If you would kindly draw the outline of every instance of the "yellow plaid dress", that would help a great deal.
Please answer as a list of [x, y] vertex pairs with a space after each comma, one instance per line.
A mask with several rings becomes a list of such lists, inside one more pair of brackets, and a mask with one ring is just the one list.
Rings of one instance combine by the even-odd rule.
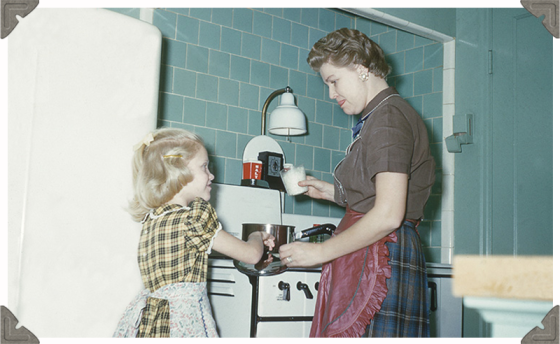
[[[206, 292], [207, 264], [213, 238], [221, 228], [215, 211], [209, 203], [199, 197], [187, 207], [174, 204], [166, 204], [156, 209], [148, 215], [144, 223], [138, 249], [138, 262], [143, 282], [146, 289], [129, 305], [114, 336], [125, 337], [131, 334], [123, 329], [135, 322], [135, 337], [169, 337], [173, 333], [178, 333], [182, 336], [215, 336], [215, 324], [210, 312], [210, 308]], [[170, 301], [174, 298], [184, 303], [189, 298], [200, 301], [201, 305], [190, 307], [205, 309], [197, 318], [202, 318], [204, 331], [192, 332], [188, 329], [175, 329], [172, 327], [188, 327], [192, 322], [201, 320], [172, 319], [175, 313], [170, 312]], [[135, 314], [140, 311], [141, 315]]]

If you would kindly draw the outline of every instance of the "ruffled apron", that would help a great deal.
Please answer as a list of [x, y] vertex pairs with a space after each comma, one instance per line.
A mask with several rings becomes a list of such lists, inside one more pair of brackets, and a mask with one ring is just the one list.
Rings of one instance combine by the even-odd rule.
[[[387, 242], [397, 242], [397, 235], [393, 232], [388, 236], [369, 246], [336, 259], [323, 265], [314, 316], [310, 333], [310, 337], [361, 337], [365, 332], [366, 327], [375, 314], [379, 311], [388, 291], [386, 283], [386, 279], [391, 277], [391, 268], [388, 264], [389, 251], [385, 244]], [[365, 215], [347, 208], [344, 216], [334, 234], [338, 234], [350, 227]]]
[[175, 283], [167, 285], [151, 293], [148, 289], [144, 289], [127, 307], [112, 337], [124, 338], [131, 337], [218, 337], [215, 322], [212, 315], [205, 282], [197, 283], [190, 283]]

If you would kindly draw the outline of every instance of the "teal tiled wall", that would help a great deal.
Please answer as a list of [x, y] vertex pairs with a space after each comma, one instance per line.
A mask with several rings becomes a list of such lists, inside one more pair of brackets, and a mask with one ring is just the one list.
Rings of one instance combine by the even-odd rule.
[[[358, 116], [347, 116], [328, 95], [328, 90], [319, 75], [310, 69], [305, 60], [314, 42], [332, 31], [342, 27], [355, 28], [365, 33], [382, 47], [393, 70], [388, 79], [389, 84], [396, 87], [424, 119], [431, 139], [431, 149], [437, 163], [437, 178], [420, 229], [422, 240], [430, 261], [440, 261], [437, 246], [441, 246], [441, 206], [442, 104], [443, 44], [334, 9], [300, 8], [266, 8], [262, 9], [230, 8], [167, 8], [154, 10], [153, 22], [163, 33], [162, 61], [158, 125], [192, 130], [203, 137], [209, 151], [215, 182], [238, 185], [241, 179], [243, 149], [249, 140], [260, 134], [262, 106], [268, 95], [275, 90], [289, 85], [293, 89], [298, 105], [308, 118], [308, 131], [306, 135], [288, 138], [267, 134], [279, 143], [285, 154], [286, 162], [304, 165], [309, 174], [332, 183], [332, 170], [344, 156], [344, 151], [351, 141], [351, 129]], [[304, 196], [287, 196], [285, 213], [341, 217], [345, 210], [331, 203], [314, 200]], [[277, 103], [278, 98], [271, 103], [269, 111], [273, 110]]]

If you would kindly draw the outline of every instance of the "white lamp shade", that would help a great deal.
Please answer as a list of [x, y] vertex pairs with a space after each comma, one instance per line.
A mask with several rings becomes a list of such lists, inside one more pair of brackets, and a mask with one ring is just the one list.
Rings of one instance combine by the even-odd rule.
[[282, 94], [280, 105], [273, 110], [270, 116], [269, 133], [276, 135], [291, 136], [304, 134], [307, 132], [306, 127], [306, 119], [303, 113], [295, 104], [294, 97], [292, 93], [287, 92]]

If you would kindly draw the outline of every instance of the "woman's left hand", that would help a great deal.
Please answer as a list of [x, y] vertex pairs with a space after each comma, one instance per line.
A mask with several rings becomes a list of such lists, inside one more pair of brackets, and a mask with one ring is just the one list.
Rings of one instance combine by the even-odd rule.
[[283, 265], [290, 267], [308, 267], [320, 265], [323, 261], [323, 248], [322, 244], [314, 243], [295, 242], [283, 245], [279, 247], [279, 256]]

